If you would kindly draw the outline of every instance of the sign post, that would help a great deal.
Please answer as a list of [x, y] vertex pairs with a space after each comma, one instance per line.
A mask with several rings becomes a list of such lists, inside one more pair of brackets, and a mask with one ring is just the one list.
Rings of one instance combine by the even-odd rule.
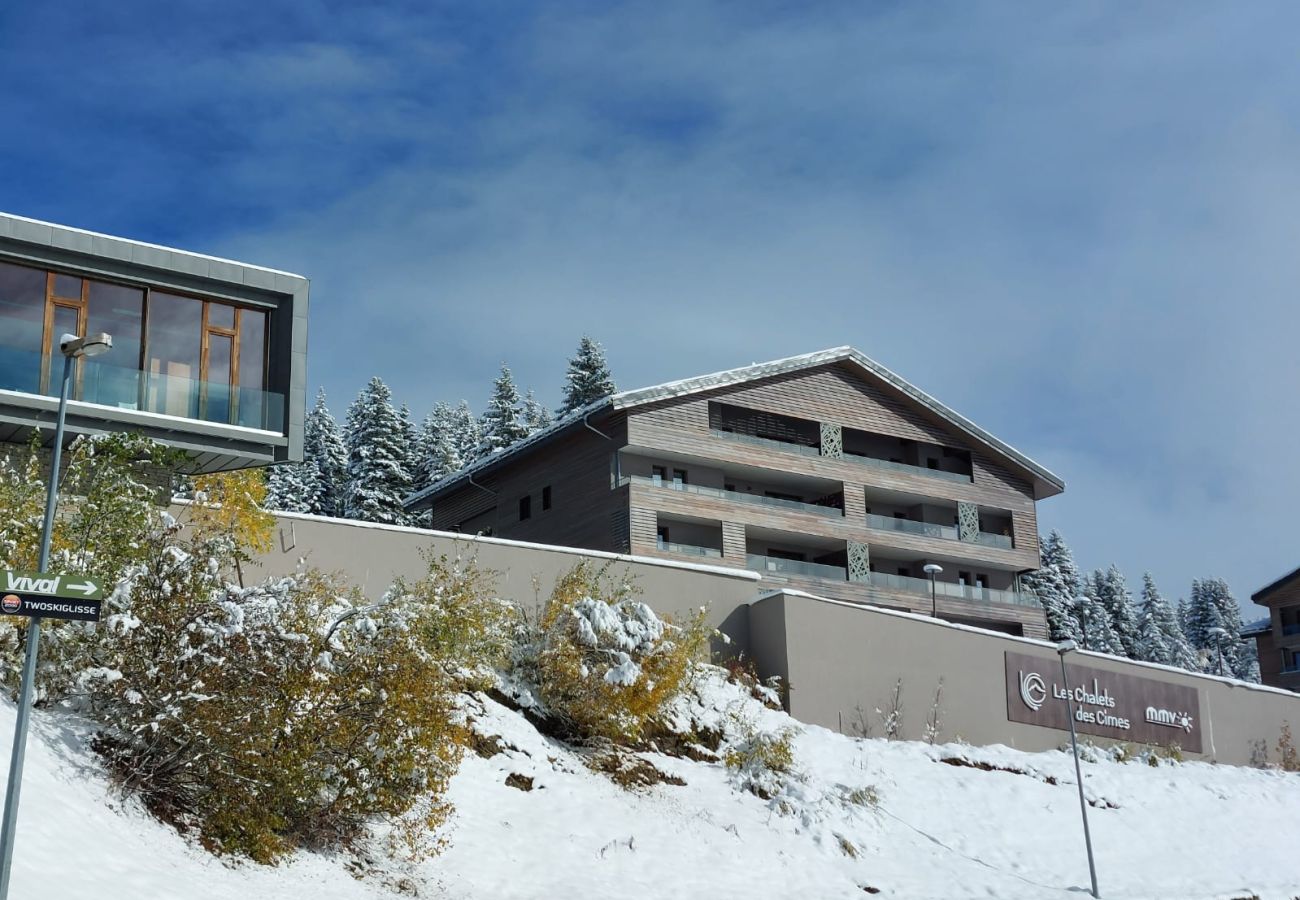
[[[64, 357], [64, 364], [39, 558], [38, 573], [4, 572], [4, 592], [0, 596], [0, 609], [9, 614], [30, 615], [17, 711], [13, 747], [8, 774], [3, 817], [0, 821], [0, 900], [8, 900], [17, 811], [24, 763], [26, 735], [28, 731], [42, 616], [61, 618], [98, 619], [102, 584], [90, 578], [47, 575], [58, 489], [58, 479], [72, 367], [75, 358], [100, 352], [111, 346], [111, 336], [101, 335], [78, 338], [74, 335], [64, 335], [60, 347]], [[86, 612], [77, 615], [61, 614], [54, 607], [93, 606], [93, 616]], [[24, 590], [10, 590], [10, 583], [16, 588], [21, 584]]]

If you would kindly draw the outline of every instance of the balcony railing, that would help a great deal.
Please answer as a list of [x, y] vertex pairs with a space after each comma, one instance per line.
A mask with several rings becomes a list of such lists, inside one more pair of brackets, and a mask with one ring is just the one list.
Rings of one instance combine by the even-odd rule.
[[820, 456], [820, 447], [812, 446], [793, 442], [755, 436], [742, 433], [715, 429], [711, 429], [712, 436], [724, 439], [787, 452], [791, 452], [809, 456]]
[[[228, 424], [283, 433], [284, 395], [267, 391], [193, 379], [117, 365], [95, 358], [83, 358], [73, 372], [71, 399], [121, 410], [138, 410], [195, 420]], [[0, 346], [0, 389], [40, 394], [41, 355]], [[63, 365], [61, 356], [51, 362], [51, 393], [56, 396]]]
[[970, 483], [972, 479], [969, 475], [890, 461], [844, 451], [844, 458], [862, 464], [877, 468], [899, 471], [909, 474], [938, 478], [961, 483]]
[[628, 480], [657, 487], [705, 496], [779, 508], [789, 509], [829, 517], [843, 517], [843, 511], [839, 508], [722, 489], [643, 476], [628, 476]]
[[[992, 604], [1005, 604], [1036, 607], [1041, 603], [1034, 594], [1026, 591], [1020, 592], [986, 588], [970, 585], [963, 585], [935, 580], [934, 585], [935, 596]], [[927, 579], [873, 572], [869, 576], [868, 582], [875, 586], [918, 594], [928, 597], [931, 592], [931, 582]]]
[[[948, 540], [960, 540], [959, 529], [956, 527], [868, 513], [866, 519], [868, 527], [881, 530], [894, 531]], [[982, 545], [1006, 549], [1012, 549], [1012, 542], [1009, 536], [979, 531], [976, 542]]]
[[842, 567], [786, 559], [753, 554], [747, 554], [747, 566], [750, 570], [791, 575], [800, 575], [842, 581], [847, 580], [847, 570]]
[[867, 525], [872, 528], [883, 530], [896, 531], [930, 537], [952, 540], [959, 540], [958, 528], [954, 527], [868, 513], [866, 517]]
[[658, 540], [656, 545], [658, 550], [677, 554], [711, 558], [721, 558], [721, 551], [717, 549], [687, 544]]

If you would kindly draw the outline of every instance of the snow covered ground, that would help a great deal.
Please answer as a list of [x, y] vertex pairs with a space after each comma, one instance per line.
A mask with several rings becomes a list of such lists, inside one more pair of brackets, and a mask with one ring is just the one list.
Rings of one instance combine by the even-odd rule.
[[[390, 898], [401, 877], [423, 897], [487, 900], [491, 898], [844, 898], [869, 896], [904, 898], [1074, 898], [1085, 896], [1088, 882], [1072, 760], [1066, 753], [1027, 754], [1008, 749], [861, 740], [798, 724], [749, 700], [736, 688], [712, 684], [695, 712], [704, 724], [743, 720], [767, 732], [796, 726], [795, 771], [768, 801], [738, 787], [738, 776], [721, 764], [646, 753], [655, 767], [684, 781], [629, 792], [585, 766], [581, 756], [536, 731], [523, 717], [481, 696], [471, 703], [476, 732], [499, 736], [500, 753], [467, 756], [451, 790], [457, 813], [447, 831], [449, 849], [406, 873], [391, 865], [354, 878], [347, 859], [304, 854], [276, 868], [226, 864], [211, 857], [113, 794], [94, 755], [84, 748], [85, 731], [64, 719], [37, 713], [29, 749], [11, 896], [15, 898], [240, 898]], [[1300, 896], [1300, 775], [1209, 765], [1098, 761], [1083, 766], [1101, 890], [1107, 898], [1291, 898]], [[12, 733], [13, 706], [0, 704], [0, 737], [6, 755]], [[995, 767], [993, 771], [942, 762], [954, 758]], [[866, 787], [873, 787], [879, 803], [867, 803]]]

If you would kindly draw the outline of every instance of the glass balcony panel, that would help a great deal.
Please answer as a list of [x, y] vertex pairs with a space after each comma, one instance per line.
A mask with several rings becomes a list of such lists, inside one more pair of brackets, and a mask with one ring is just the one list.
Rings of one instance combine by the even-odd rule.
[[39, 359], [43, 332], [46, 276], [44, 271], [24, 266], [0, 263], [0, 387], [32, 393], [39, 392], [40, 376]]
[[986, 532], [980, 532], [977, 536], [977, 543], [987, 546], [1003, 549], [1012, 549], [1012, 540], [1010, 536]]
[[879, 459], [845, 451], [844, 459], [878, 468], [904, 472], [910, 474], [943, 479], [956, 482], [969, 484], [972, 480], [970, 476], [926, 467], [921, 467]]
[[877, 529], [909, 533], [930, 537], [957, 540], [959, 536], [956, 527], [885, 516], [868, 513], [866, 517], [868, 526]]
[[820, 447], [734, 432], [716, 429], [712, 429], [711, 434], [722, 439], [759, 446], [781, 451], [797, 453], [802, 455], [820, 457]]
[[721, 558], [721, 551], [717, 549], [681, 543], [659, 540], [656, 548], [662, 551], [705, 558]]
[[754, 554], [747, 554], [747, 567], [752, 570], [776, 573], [808, 576], [843, 581], [847, 580], [847, 570], [842, 567], [785, 559]]
[[[1038, 598], [1027, 590], [1022, 592], [984, 588], [972, 585], [963, 585], [935, 580], [934, 586], [935, 596], [992, 604], [1006, 604], [1035, 607], [1040, 605]], [[929, 579], [872, 572], [869, 576], [869, 583], [881, 587], [918, 594], [928, 597], [931, 591], [931, 583]]]
[[747, 493], [691, 484], [678, 481], [665, 481], [658, 476], [629, 476], [630, 480], [657, 487], [705, 496], [754, 504], [789, 509], [829, 517], [843, 517], [843, 512], [839, 508]]

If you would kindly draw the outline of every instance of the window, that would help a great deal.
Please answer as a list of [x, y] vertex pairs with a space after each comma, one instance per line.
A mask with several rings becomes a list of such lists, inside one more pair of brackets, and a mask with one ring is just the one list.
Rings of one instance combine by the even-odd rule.
[[525, 496], [520, 498], [519, 503], [519, 520], [522, 521], [531, 518], [531, 496]]
[[927, 460], [927, 468], [931, 470], [939, 470], [939, 462], [936, 458], [930, 457]]
[[657, 545], [659, 549], [664, 549], [670, 540], [669, 533], [669, 528], [666, 526], [657, 526]]
[[673, 481], [674, 485], [683, 485], [687, 483], [687, 474], [686, 470], [677, 469], [673, 469]]
[[724, 488], [726, 491], [733, 492], [735, 491], [735, 484], [724, 484]]
[[41, 270], [0, 262], [0, 388], [35, 393], [39, 391], [44, 315], [46, 296], [46, 273]]
[[893, 514], [893, 518], [900, 520], [907, 520], [908, 518], [907, 513], [895, 512]]
[[801, 502], [804, 500], [801, 496], [792, 494], [774, 491], [765, 491], [764, 495], [769, 498], [797, 502]]
[[657, 485], [661, 484], [666, 480], [667, 474], [666, 466], [652, 466], [652, 482]]
[[552, 499], [551, 486], [548, 485], [542, 488], [542, 509], [545, 511], [551, 509]]
[[768, 548], [767, 555], [772, 558], [803, 562], [806, 558], [805, 554], [801, 552], [783, 550], [775, 548]]
[[976, 586], [983, 589], [988, 589], [988, 576], [981, 574], [976, 574], [975, 579]]
[[972, 580], [970, 572], [964, 571], [959, 571], [958, 576], [958, 585], [965, 586], [971, 584]]
[[911, 571], [909, 567], [904, 567], [900, 566], [897, 570], [897, 575], [904, 577], [911, 577]]

